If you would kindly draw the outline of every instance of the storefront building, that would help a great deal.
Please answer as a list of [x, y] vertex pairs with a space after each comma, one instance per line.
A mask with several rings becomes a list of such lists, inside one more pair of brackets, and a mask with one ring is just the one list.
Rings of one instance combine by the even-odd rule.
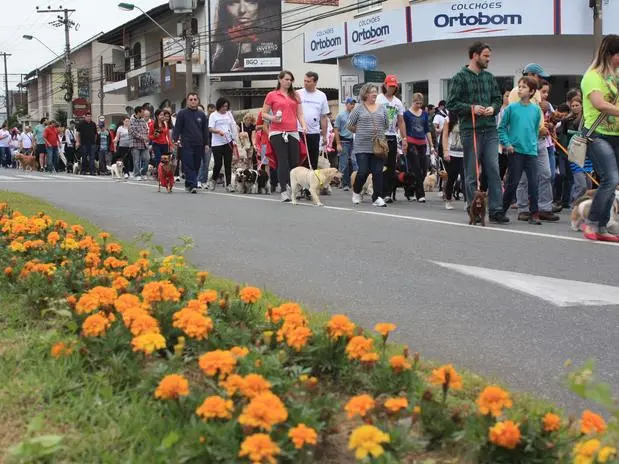
[[[340, 101], [356, 93], [363, 82], [379, 82], [384, 74], [396, 74], [402, 85], [402, 96], [407, 105], [413, 93], [422, 92], [430, 104], [448, 97], [451, 76], [468, 63], [468, 46], [478, 39], [489, 43], [493, 51], [489, 70], [496, 76], [501, 88], [511, 88], [527, 63], [534, 62], [541, 64], [552, 77], [551, 101], [561, 102], [567, 90], [579, 84], [582, 75], [592, 60], [594, 48], [592, 11], [587, 0], [441, 0], [437, 1], [413, 2], [410, 6], [390, 9], [391, 1], [386, 2], [368, 14], [347, 19], [337, 26], [320, 28], [305, 34], [305, 61], [310, 63], [337, 58], [340, 81]], [[619, 0], [603, 0], [603, 34], [619, 33]]]

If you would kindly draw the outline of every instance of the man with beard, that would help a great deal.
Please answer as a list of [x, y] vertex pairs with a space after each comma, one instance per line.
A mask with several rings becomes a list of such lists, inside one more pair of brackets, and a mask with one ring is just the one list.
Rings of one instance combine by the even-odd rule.
[[462, 142], [464, 151], [464, 161], [466, 197], [470, 203], [478, 186], [476, 162], [483, 164], [488, 180], [489, 204], [489, 218], [491, 222], [502, 224], [510, 221], [503, 212], [502, 201], [502, 191], [498, 160], [498, 146], [499, 142], [495, 117], [501, 108], [502, 96], [494, 76], [486, 70], [490, 62], [491, 50], [490, 45], [476, 41], [469, 49], [469, 64], [461, 69], [452, 79], [452, 85], [447, 104], [448, 110], [459, 115]]

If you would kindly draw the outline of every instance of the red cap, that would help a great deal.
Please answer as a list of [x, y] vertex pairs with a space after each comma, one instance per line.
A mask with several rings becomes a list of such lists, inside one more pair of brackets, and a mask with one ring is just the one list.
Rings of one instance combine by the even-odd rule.
[[394, 86], [397, 87], [398, 85], [398, 81], [396, 76], [394, 75], [387, 75], [385, 79], [384, 84], [388, 87]]

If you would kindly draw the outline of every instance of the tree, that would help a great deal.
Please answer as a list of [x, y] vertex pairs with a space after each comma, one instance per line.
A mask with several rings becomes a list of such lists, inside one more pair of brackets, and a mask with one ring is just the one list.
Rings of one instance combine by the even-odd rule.
[[59, 126], [66, 127], [67, 121], [67, 112], [64, 110], [57, 110], [55, 113], [55, 118], [54, 118], [59, 125]]

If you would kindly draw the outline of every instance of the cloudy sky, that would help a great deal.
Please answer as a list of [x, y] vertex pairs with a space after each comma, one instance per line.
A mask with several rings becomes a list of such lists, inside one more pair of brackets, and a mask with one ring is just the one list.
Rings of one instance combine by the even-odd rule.
[[[105, 32], [134, 18], [141, 14], [137, 9], [132, 12], [120, 10], [117, 6], [120, 0], [56, 0], [52, 2], [46, 2], [42, 0], [15, 0], [9, 7], [3, 9], [3, 20], [0, 29], [0, 51], [13, 54], [7, 60], [10, 88], [14, 88], [19, 81], [19, 73], [27, 73], [54, 58], [54, 54], [43, 45], [34, 39], [29, 41], [22, 38], [23, 34], [35, 36], [61, 56], [64, 52], [64, 27], [57, 28], [47, 23], [56, 19], [56, 15], [51, 13], [37, 13], [35, 8], [46, 9], [48, 5], [57, 10], [60, 6], [76, 10], [70, 18], [80, 26], [78, 30], [71, 30], [70, 43], [75, 46], [100, 32]], [[134, 0], [133, 3], [146, 11], [158, 5], [165, 4], [167, 0]], [[4, 90], [4, 81], [0, 81], [2, 93]], [[0, 64], [0, 72], [4, 72], [4, 66]]]

